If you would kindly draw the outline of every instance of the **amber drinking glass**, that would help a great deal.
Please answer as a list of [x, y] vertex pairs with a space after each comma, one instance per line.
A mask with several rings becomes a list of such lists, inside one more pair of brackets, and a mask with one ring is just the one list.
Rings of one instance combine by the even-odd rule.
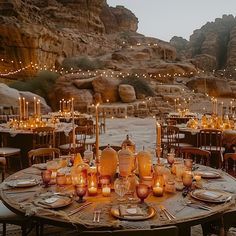
[[52, 171], [50, 170], [45, 170], [41, 172], [42, 182], [43, 180], [44, 187], [48, 187], [50, 180], [51, 182]]
[[150, 193], [150, 189], [151, 190], [149, 186], [145, 184], [138, 184], [136, 187], [136, 192], [137, 196], [141, 201], [142, 204], [144, 201], [144, 199], [146, 199]]
[[85, 195], [87, 191], [87, 186], [84, 184], [79, 184], [75, 185], [75, 187], [76, 195], [80, 198], [78, 199], [80, 200], [76, 201], [80, 203], [85, 202], [85, 198], [84, 200], [83, 198]]

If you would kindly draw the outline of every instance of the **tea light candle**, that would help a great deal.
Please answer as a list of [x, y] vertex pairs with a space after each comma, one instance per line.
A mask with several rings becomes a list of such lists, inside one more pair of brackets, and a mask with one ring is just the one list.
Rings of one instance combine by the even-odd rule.
[[201, 181], [201, 175], [194, 175], [194, 178], [197, 182]]
[[104, 185], [102, 188], [102, 194], [105, 198], [106, 197], [110, 196], [111, 193], [111, 189], [109, 185]]
[[92, 186], [88, 188], [88, 191], [89, 195], [96, 195], [97, 193], [97, 187], [93, 186]]
[[156, 184], [153, 188], [153, 195], [157, 197], [159, 197], [163, 196], [163, 187], [160, 186], [160, 183], [156, 183]]

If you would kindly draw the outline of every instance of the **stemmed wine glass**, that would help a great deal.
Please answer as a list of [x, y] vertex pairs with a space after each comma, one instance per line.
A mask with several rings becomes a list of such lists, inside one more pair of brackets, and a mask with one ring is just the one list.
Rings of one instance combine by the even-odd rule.
[[144, 199], [146, 199], [150, 193], [151, 189], [150, 188], [148, 185], [144, 184], [140, 183], [142, 184], [138, 184], [136, 187], [136, 189], [137, 197], [142, 201], [139, 203], [143, 203], [144, 201]]
[[50, 180], [51, 182], [52, 171], [50, 170], [45, 170], [41, 172], [41, 175], [43, 183], [45, 188], [48, 187]]
[[85, 198], [84, 200], [83, 198], [85, 195], [87, 191], [87, 186], [84, 184], [78, 184], [74, 186], [76, 187], [75, 188], [76, 194], [79, 198], [77, 202], [81, 203], [85, 202]]

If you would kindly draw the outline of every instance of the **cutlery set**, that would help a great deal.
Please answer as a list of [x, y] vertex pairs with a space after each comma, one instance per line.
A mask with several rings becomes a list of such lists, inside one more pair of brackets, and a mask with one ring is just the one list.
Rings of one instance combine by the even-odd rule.
[[93, 215], [93, 222], [95, 222], [99, 223], [100, 221], [101, 210], [94, 210]]
[[81, 211], [92, 204], [92, 202], [87, 202], [89, 203], [86, 203], [73, 210], [68, 213], [68, 216], [71, 216]]
[[161, 210], [164, 214], [168, 220], [172, 220], [176, 218], [173, 214], [166, 209], [163, 205], [160, 205], [160, 208]]

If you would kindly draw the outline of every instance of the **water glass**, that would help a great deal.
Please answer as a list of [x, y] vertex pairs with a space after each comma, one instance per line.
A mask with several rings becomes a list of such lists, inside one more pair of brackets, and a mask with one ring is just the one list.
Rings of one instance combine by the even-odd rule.
[[51, 182], [52, 171], [50, 170], [45, 170], [41, 172], [42, 182], [43, 180], [44, 187], [48, 187], [50, 180]]

